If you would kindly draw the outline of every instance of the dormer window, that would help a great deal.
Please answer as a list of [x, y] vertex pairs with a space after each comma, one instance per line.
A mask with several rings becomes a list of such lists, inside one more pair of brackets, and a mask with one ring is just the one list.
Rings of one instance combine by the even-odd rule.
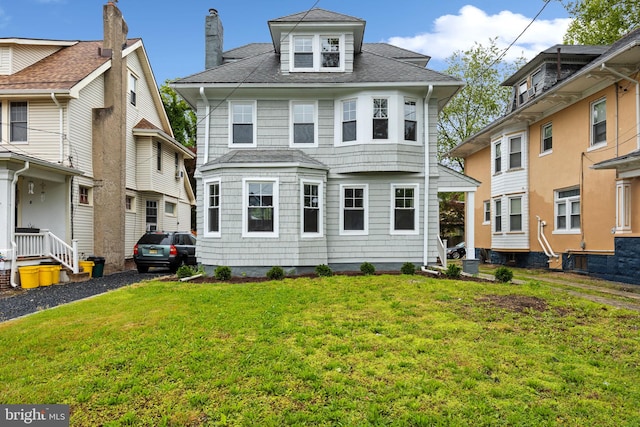
[[343, 36], [337, 35], [294, 35], [292, 38], [292, 62], [290, 66], [290, 71], [303, 72], [334, 71], [343, 71], [344, 65], [344, 49]]

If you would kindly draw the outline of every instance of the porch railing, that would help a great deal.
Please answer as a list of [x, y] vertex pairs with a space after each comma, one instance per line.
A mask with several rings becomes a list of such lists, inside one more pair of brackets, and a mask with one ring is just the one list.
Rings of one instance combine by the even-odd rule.
[[15, 233], [16, 249], [16, 257], [49, 257], [59, 262], [76, 274], [79, 272], [79, 261], [77, 245], [77, 240], [72, 240], [72, 245], [69, 245], [54, 234], [48, 230], [41, 230], [36, 233]]

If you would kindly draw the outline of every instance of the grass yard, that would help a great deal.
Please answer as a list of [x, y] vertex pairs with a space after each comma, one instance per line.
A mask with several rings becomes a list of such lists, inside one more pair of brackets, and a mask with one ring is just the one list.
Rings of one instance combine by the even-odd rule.
[[0, 403], [69, 403], [72, 426], [302, 425], [485, 426], [640, 426], [640, 313], [611, 308], [555, 292], [539, 282], [521, 285], [442, 280], [419, 276], [386, 276], [301, 279], [238, 285], [147, 282], [0, 325], [0, 345], [3, 357], [0, 366]]

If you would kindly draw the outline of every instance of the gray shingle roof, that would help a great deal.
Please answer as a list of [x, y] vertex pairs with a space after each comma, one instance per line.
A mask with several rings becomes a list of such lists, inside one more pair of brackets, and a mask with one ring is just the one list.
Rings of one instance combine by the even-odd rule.
[[269, 22], [328, 22], [366, 22], [362, 19], [318, 8], [315, 8], [308, 11], [297, 13], [283, 17], [271, 20]]
[[226, 154], [214, 160], [207, 163], [201, 167], [201, 170], [214, 169], [223, 166], [237, 166], [251, 164], [280, 164], [297, 165], [319, 169], [329, 169], [326, 165], [314, 159], [300, 150], [294, 149], [252, 149], [250, 150], [233, 150]]

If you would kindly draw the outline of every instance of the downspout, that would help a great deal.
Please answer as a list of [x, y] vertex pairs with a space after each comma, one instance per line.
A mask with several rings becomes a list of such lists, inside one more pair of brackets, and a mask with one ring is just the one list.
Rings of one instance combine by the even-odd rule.
[[11, 258], [10, 283], [13, 288], [17, 288], [18, 284], [15, 280], [16, 264], [16, 260], [17, 258], [16, 253], [17, 249], [17, 245], [15, 241], [15, 224], [16, 220], [15, 215], [15, 207], [16, 201], [15, 197], [16, 191], [16, 187], [19, 176], [24, 172], [29, 169], [30, 165], [29, 161], [26, 161], [24, 167], [15, 172], [12, 182], [10, 200], [11, 200], [10, 207], [11, 205], [12, 214], [11, 215], [12, 219], [9, 224], [10, 228], [11, 242], [12, 251]]
[[430, 165], [430, 161], [429, 144], [430, 146], [429, 136], [430, 132], [429, 127], [429, 103], [433, 90], [433, 85], [429, 85], [427, 94], [424, 99], [424, 203], [424, 214], [423, 212], [424, 221], [423, 262], [423, 266], [428, 266], [429, 236], [429, 217], [428, 219], [429, 207]]
[[605, 63], [601, 63], [601, 69], [606, 70], [618, 77], [625, 80], [635, 84], [636, 90], [635, 94], [636, 108], [636, 127], [637, 149], [640, 149], [640, 82], [629, 77], [611, 68], [607, 67]]
[[550, 258], [552, 257], [559, 258], [558, 254], [555, 254], [550, 245], [545, 235], [543, 229], [545, 225], [546, 227], [546, 222], [542, 220], [539, 216], [536, 216], [538, 223], [538, 231], [537, 235], [538, 241], [542, 248], [546, 256]]
[[59, 109], [59, 134], [60, 139], [59, 146], [59, 163], [63, 165], [64, 157], [64, 147], [63, 118], [63, 108], [57, 99], [55, 93], [51, 92], [51, 97], [53, 101]]
[[[210, 104], [206, 96], [204, 91], [204, 87], [200, 87], [200, 95], [202, 99], [205, 104], [205, 124], [204, 141], [204, 145], [203, 164], [208, 163], [209, 151], [210, 117]], [[196, 161], [196, 167], [198, 166]]]

